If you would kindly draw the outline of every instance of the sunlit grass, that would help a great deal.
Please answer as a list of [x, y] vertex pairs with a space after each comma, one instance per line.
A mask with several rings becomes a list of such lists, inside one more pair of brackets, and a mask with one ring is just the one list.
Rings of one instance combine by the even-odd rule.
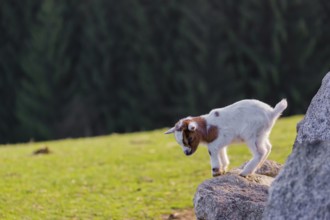
[[[148, 132], [144, 132], [121, 135], [113, 135], [93, 138], [71, 139], [49, 142], [0, 146], [0, 219], [159, 219], [161, 214], [169, 213], [174, 209], [192, 207], [192, 200], [197, 186], [203, 181], [211, 176], [208, 153], [206, 147], [200, 147], [194, 156], [186, 157], [176, 143], [172, 135], [163, 135], [165, 129]], [[295, 128], [301, 116], [280, 119], [275, 126], [271, 135], [271, 140], [273, 147], [270, 159], [283, 163], [291, 151], [293, 142], [296, 135]], [[238, 166], [251, 158], [247, 147], [235, 146], [228, 149], [232, 167]], [[45, 145], [49, 147], [52, 153], [48, 155], [32, 156], [33, 151]]]

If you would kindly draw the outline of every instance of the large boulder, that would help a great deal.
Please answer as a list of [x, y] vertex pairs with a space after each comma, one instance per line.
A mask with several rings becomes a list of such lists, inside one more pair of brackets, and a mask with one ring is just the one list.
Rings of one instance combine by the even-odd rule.
[[330, 122], [330, 72], [323, 79], [321, 87], [313, 99], [303, 120], [298, 124], [297, 129], [298, 134], [291, 154], [288, 158], [282, 170], [273, 183], [270, 189], [270, 194], [264, 214], [263, 219], [330, 219], [330, 201], [329, 197], [330, 193]]
[[281, 219], [285, 220], [296, 219], [330, 219], [330, 201], [329, 197], [330, 193], [330, 165], [329, 161], [330, 155], [330, 144], [323, 142], [313, 142], [315, 143], [302, 144], [296, 143], [292, 153], [284, 166], [283, 170], [274, 181], [270, 189], [269, 200], [266, 207], [263, 219]]
[[[266, 161], [262, 167], [256, 171], [260, 174], [251, 175], [246, 178], [239, 176], [241, 169], [235, 169], [221, 176], [204, 181], [198, 188], [194, 198], [194, 208], [197, 219], [202, 220], [234, 219], [261, 219], [266, 203], [268, 196], [268, 189], [274, 178], [270, 177], [277, 175], [276, 170], [279, 171], [280, 167], [276, 162]], [[262, 175], [263, 174], [272, 175], [270, 176]]]
[[304, 118], [301, 122], [298, 123], [297, 128], [298, 133], [296, 138], [296, 142], [300, 144], [309, 142], [310, 143], [316, 141], [330, 141], [330, 72], [322, 79], [322, 84], [319, 90], [312, 100]]

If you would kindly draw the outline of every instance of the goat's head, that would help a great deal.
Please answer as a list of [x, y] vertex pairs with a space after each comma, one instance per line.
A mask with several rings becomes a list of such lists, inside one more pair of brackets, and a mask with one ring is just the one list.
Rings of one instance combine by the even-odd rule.
[[202, 140], [203, 139], [202, 135], [201, 126], [202, 126], [201, 119], [198, 117], [194, 118], [188, 117], [189, 118], [182, 119], [178, 122], [175, 125], [175, 126], [170, 129], [166, 132], [164, 133], [167, 134], [174, 133], [175, 135], [176, 140], [178, 143], [182, 148], [184, 153], [188, 156], [193, 154], [197, 149], [199, 144]]

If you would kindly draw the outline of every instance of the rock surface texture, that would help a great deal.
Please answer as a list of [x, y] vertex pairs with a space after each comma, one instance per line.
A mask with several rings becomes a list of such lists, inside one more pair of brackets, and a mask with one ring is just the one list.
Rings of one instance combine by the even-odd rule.
[[298, 124], [297, 129], [298, 134], [294, 145], [292, 154], [289, 157], [280, 173], [276, 178], [271, 187], [269, 196], [263, 219], [283, 219], [287, 220], [294, 219], [330, 219], [330, 139], [330, 72], [324, 78], [320, 89], [313, 99], [303, 120]]
[[264, 170], [268, 175], [270, 172], [273, 177], [280, 168], [280, 166], [276, 162], [266, 161], [262, 167], [257, 172], [261, 174], [256, 174], [243, 178], [237, 174], [242, 170], [238, 169], [234, 170], [224, 175], [204, 181], [198, 188], [194, 198], [194, 206], [197, 219], [202, 220], [235, 219], [261, 219], [266, 203], [268, 196], [268, 189], [274, 178], [266, 175], [261, 175]]
[[309, 142], [310, 143], [316, 141], [330, 141], [330, 72], [322, 79], [322, 84], [319, 90], [312, 100], [304, 118], [297, 126], [297, 132], [298, 132], [296, 140], [297, 143], [305, 143]]

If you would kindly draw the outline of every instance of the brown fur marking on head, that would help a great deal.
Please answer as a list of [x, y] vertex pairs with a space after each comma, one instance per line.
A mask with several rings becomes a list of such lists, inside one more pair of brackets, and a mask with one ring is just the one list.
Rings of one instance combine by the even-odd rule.
[[[209, 143], [215, 140], [218, 136], [218, 128], [215, 126], [211, 126], [207, 128], [206, 120], [204, 118], [200, 117], [194, 117], [192, 118], [186, 119], [181, 122], [181, 126], [177, 126], [178, 129], [183, 132], [183, 142], [185, 146], [192, 148], [193, 151], [195, 151], [200, 143], [200, 142], [204, 142]], [[196, 122], [197, 124], [197, 129], [194, 131], [189, 131], [188, 126], [190, 122]]]
[[205, 119], [201, 117], [196, 117], [191, 119], [193, 120], [191, 121], [195, 121], [198, 125], [196, 132], [200, 138], [200, 142], [201, 141], [208, 143], [209, 143], [215, 140], [218, 136], [218, 129], [217, 127], [212, 125], [208, 127]]

